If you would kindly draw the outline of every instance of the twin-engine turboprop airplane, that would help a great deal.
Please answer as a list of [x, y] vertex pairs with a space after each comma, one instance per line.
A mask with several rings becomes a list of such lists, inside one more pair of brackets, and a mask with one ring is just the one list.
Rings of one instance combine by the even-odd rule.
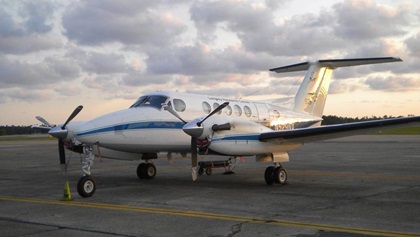
[[369, 64], [384, 63], [401, 61], [401, 59], [392, 57], [374, 58], [322, 60], [269, 69], [278, 73], [307, 70], [307, 72], [295, 98], [293, 109], [287, 109], [276, 104], [237, 99], [230, 99], [212, 96], [173, 92], [155, 92], [141, 96], [130, 108], [104, 115], [86, 122], [70, 122], [81, 110], [83, 106], [78, 106], [63, 125], [53, 126], [40, 116], [36, 118], [44, 124], [42, 127], [49, 129], [49, 134], [58, 138], [60, 163], [65, 167], [66, 162], [64, 148], [84, 154], [83, 169], [84, 175], [79, 181], [77, 186], [78, 193], [83, 197], [91, 197], [96, 189], [95, 182], [90, 175], [94, 157], [99, 154], [101, 157], [130, 160], [142, 160], [137, 169], [137, 174], [140, 179], [153, 179], [156, 174], [156, 168], [151, 161], [158, 158], [157, 153], [164, 152], [169, 156], [173, 153], [191, 153], [193, 181], [197, 179], [197, 143], [206, 144], [206, 151], [226, 156], [255, 156], [257, 161], [269, 161], [275, 163], [264, 171], [265, 182], [270, 185], [274, 183], [283, 184], [287, 183], [287, 172], [281, 163], [289, 161], [288, 152], [302, 146], [302, 143], [383, 130], [383, 127], [420, 126], [420, 116], [328, 126], [320, 126], [332, 73], [335, 68]]

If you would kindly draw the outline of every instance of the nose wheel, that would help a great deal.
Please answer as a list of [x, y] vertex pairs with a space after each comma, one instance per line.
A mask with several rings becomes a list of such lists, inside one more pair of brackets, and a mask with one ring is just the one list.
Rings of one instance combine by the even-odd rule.
[[84, 177], [80, 178], [77, 184], [77, 191], [81, 197], [90, 197], [95, 193], [96, 189], [96, 184], [94, 180], [91, 176], [82, 176]]
[[287, 179], [288, 175], [286, 169], [285, 169], [281, 166], [276, 167], [272, 166], [270, 166], [266, 168], [264, 175], [265, 181], [268, 185], [272, 185], [274, 183], [282, 185], [284, 185], [287, 183]]

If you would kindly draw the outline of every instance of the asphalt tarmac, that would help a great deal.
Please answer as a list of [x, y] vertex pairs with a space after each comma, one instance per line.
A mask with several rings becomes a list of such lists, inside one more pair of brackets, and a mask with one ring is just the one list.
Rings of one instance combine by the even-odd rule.
[[[189, 158], [174, 157], [172, 165], [165, 158], [154, 162], [158, 170], [154, 180], [139, 180], [136, 175], [137, 161], [101, 160], [96, 159], [92, 171], [97, 184], [96, 192], [92, 198], [82, 198], [77, 194], [76, 185], [82, 173], [79, 155], [66, 152], [70, 162], [67, 176], [62, 174], [59, 167], [57, 144], [56, 140], [18, 141], [0, 141], [0, 236], [197, 236], [292, 236], [301, 237], [318, 236], [322, 237], [343, 236], [420, 236], [420, 136], [378, 136], [368, 135], [307, 144], [290, 154], [291, 161], [284, 164], [289, 174], [287, 186], [266, 185], [263, 178], [264, 170], [271, 163], [256, 163], [252, 158], [245, 158], [239, 162], [234, 175], [223, 175], [224, 169], [214, 169], [211, 176], [201, 175], [196, 182], [191, 181]], [[73, 201], [62, 201], [66, 177], [70, 184]]]

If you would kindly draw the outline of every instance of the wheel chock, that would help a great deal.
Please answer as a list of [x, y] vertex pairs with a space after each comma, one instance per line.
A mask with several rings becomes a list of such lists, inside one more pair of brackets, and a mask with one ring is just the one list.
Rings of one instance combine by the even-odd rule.
[[60, 200], [65, 201], [72, 201], [71, 194], [70, 190], [69, 183], [67, 180], [65, 184], [63, 198]]

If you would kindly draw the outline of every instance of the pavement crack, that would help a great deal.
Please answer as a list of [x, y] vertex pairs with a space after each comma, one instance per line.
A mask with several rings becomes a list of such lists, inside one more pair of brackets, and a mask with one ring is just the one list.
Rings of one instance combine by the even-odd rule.
[[242, 230], [243, 223], [244, 224], [247, 222], [243, 222], [241, 223], [235, 224], [231, 226], [231, 233], [230, 233], [225, 237], [231, 237], [235, 236], [235, 235], [240, 233]]
[[35, 225], [49, 227], [56, 228], [56, 229], [41, 231], [40, 234], [50, 232], [57, 230], [66, 230], [66, 229], [70, 230], [74, 230], [83, 232], [86, 234], [90, 233], [92, 234], [96, 233], [97, 234], [104, 234], [114, 236], [131, 237], [135, 237], [135, 235], [123, 234], [105, 231], [88, 229], [84, 228], [77, 228], [60, 225], [54, 224], [49, 224], [31, 221], [16, 219], [12, 218], [0, 217], [0, 221], [14, 222], [17, 223], [31, 225]]

